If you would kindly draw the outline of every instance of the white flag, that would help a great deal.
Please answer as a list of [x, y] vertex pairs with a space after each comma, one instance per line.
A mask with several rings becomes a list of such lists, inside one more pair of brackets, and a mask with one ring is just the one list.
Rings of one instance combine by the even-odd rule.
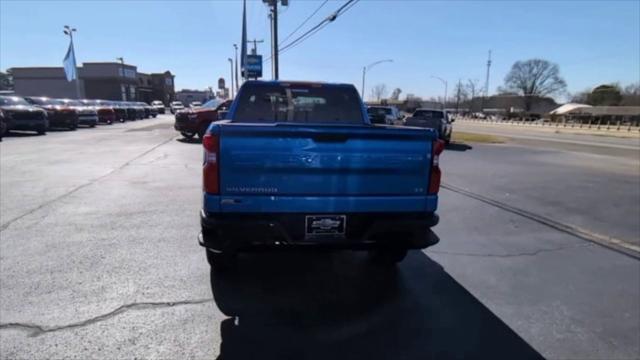
[[67, 80], [70, 82], [77, 78], [76, 60], [73, 46], [73, 42], [71, 41], [66, 55], [63, 61], [63, 64]]

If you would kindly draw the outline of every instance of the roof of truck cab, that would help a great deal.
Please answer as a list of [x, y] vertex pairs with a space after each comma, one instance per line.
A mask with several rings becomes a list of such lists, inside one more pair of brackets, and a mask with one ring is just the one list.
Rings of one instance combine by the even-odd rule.
[[259, 85], [290, 85], [313, 86], [322, 86], [353, 87], [353, 84], [343, 83], [332, 83], [313, 81], [289, 80], [270, 80], [266, 81], [262, 80], [249, 80], [244, 83], [250, 85], [256, 84]]
[[424, 108], [418, 108], [414, 111], [433, 111], [444, 112], [444, 110], [440, 109]]

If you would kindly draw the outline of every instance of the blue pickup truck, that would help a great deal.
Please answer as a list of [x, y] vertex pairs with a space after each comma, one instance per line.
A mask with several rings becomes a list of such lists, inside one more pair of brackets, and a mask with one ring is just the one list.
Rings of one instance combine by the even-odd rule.
[[439, 156], [444, 147], [434, 130], [429, 129], [370, 124], [362, 99], [353, 85], [278, 81], [248, 81], [243, 84], [224, 119], [211, 124], [203, 138], [203, 203], [199, 241], [205, 249], [210, 265], [215, 268], [233, 267], [238, 252], [268, 248], [286, 248], [297, 247], [371, 250], [374, 259], [383, 264], [395, 264], [404, 258], [408, 250], [428, 247], [440, 241], [430, 229], [439, 222], [436, 212], [440, 182]]

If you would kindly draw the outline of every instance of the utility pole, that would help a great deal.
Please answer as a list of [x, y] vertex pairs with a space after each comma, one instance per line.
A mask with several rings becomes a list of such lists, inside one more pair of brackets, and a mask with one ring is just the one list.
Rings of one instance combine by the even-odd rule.
[[367, 71], [379, 64], [389, 62], [393, 62], [393, 59], [383, 59], [385, 60], [380, 60], [363, 67], [362, 75], [362, 79], [361, 96], [364, 102], [365, 96], [365, 80]]
[[282, 1], [281, 2], [283, 6], [288, 6], [288, 0], [263, 0], [270, 8], [270, 12], [269, 17], [271, 21], [271, 44], [272, 72], [272, 76], [274, 80], [279, 80], [279, 69], [278, 46], [278, 1]]
[[231, 99], [235, 98], [234, 97], [234, 74], [233, 59], [229, 58], [228, 59], [228, 60], [230, 64], [230, 70], [231, 84], [230, 88], [231, 92]]
[[443, 110], [445, 110], [446, 106], [447, 94], [448, 86], [448, 82], [442, 78], [435, 76], [432, 75], [431, 78], [437, 79], [441, 81], [444, 85], [444, 91], [443, 106]]
[[490, 73], [490, 69], [492, 61], [491, 60], [491, 50], [489, 50], [488, 55], [487, 68], [486, 72], [485, 89], [485, 97], [488, 97]]
[[[122, 57], [117, 57], [116, 60], [118, 60], [121, 64], [121, 70], [123, 78], [125, 78], [125, 71], [124, 58]], [[124, 97], [123, 101], [127, 101], [128, 93], [127, 95], [128, 91], [127, 86], [124, 84], [123, 83], [124, 89]]]
[[257, 43], [262, 43], [265, 41], [263, 40], [259, 40], [255, 39], [253, 40], [249, 40], [246, 42], [250, 44], [253, 43], [253, 47], [252, 52], [253, 55], [257, 55]]
[[489, 86], [490, 73], [491, 61], [491, 50], [489, 50], [488, 55], [487, 66], [485, 84], [484, 89], [484, 93], [482, 97], [481, 104], [481, 112], [482, 112], [485, 106], [485, 101], [488, 96]]
[[[235, 89], [237, 93], [239, 81], [238, 74], [238, 51], [237, 53], [238, 48], [237, 44], [233, 44], [235, 51]], [[232, 78], [232, 82], [233, 84], [233, 80]]]
[[461, 80], [459, 79], [457, 90], [456, 101], [456, 115], [459, 111], [459, 106], [461, 95], [462, 89]]
[[273, 59], [272, 59], [274, 79], [277, 80], [279, 79], [279, 71], [278, 36], [278, 19], [277, 4], [277, 0], [274, 0], [272, 7], [272, 35]]

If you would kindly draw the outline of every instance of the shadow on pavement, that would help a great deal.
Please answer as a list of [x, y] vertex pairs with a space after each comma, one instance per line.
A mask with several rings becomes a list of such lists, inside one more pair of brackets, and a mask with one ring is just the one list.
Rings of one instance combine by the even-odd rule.
[[45, 136], [43, 135], [37, 134], [36, 132], [26, 131], [21, 131], [11, 130], [2, 135], [3, 138], [16, 137], [26, 137], [41, 136]]
[[465, 151], [473, 149], [473, 147], [464, 143], [452, 142], [448, 144], [447, 144], [445, 148], [446, 150], [459, 151]]
[[191, 144], [200, 144], [202, 143], [200, 139], [195, 137], [194, 137], [190, 139], [182, 137], [175, 140], [182, 143]]
[[420, 251], [412, 251], [398, 269], [385, 269], [369, 264], [366, 254], [345, 252], [335, 254], [285, 253], [246, 254], [240, 257], [239, 268], [230, 274], [210, 273], [214, 298], [221, 311], [230, 317], [220, 324], [222, 342], [218, 359], [381, 359], [472, 358], [543, 358], [537, 352], [459, 284], [437, 263]]

